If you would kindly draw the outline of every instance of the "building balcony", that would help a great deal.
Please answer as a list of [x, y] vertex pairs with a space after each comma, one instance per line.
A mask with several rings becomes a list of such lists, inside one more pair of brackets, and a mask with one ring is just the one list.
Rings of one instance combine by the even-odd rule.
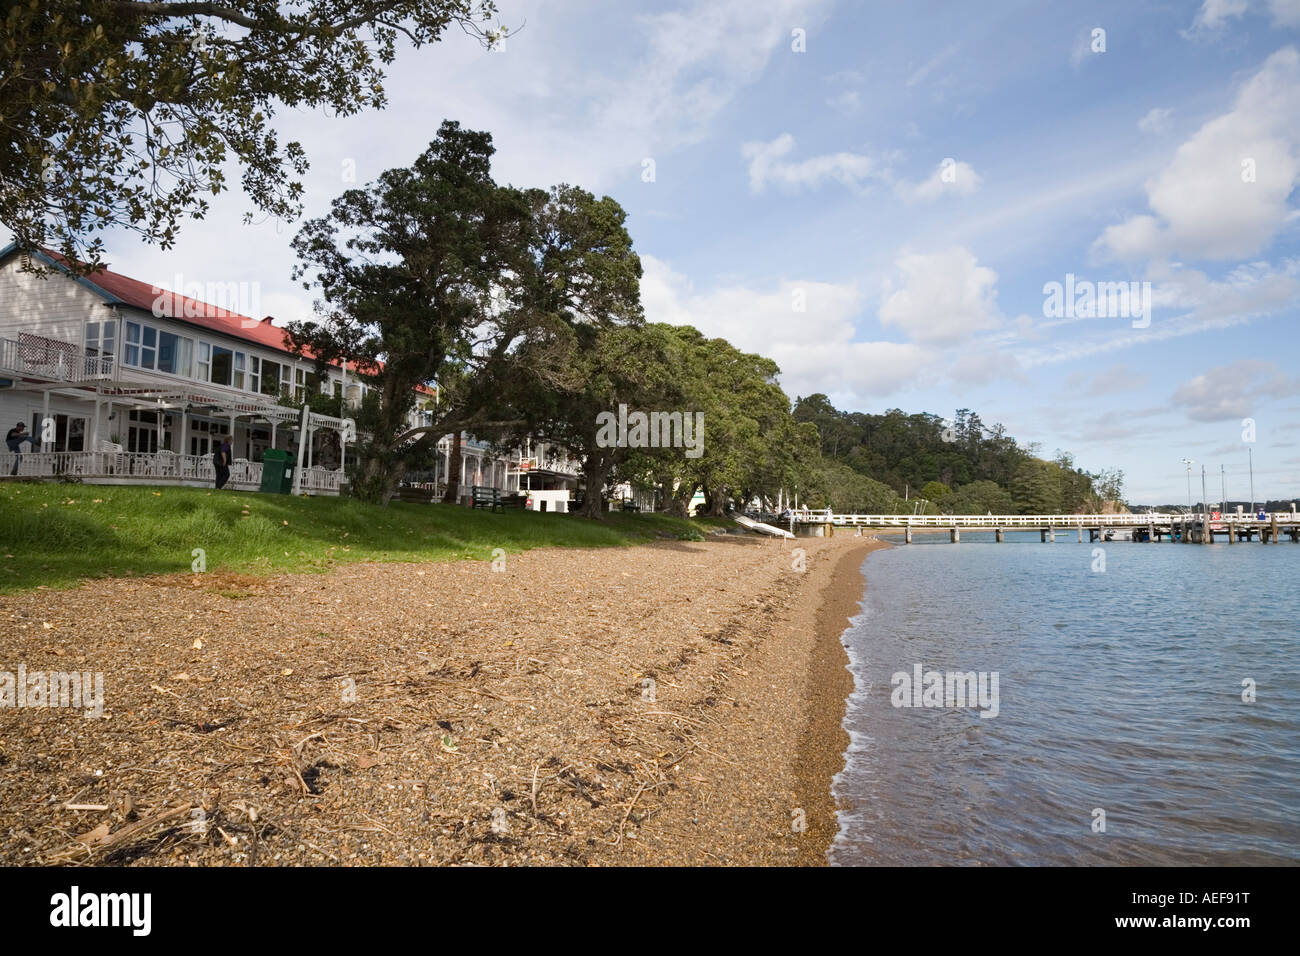
[[112, 357], [92, 355], [74, 344], [21, 332], [18, 339], [0, 339], [0, 374], [9, 377], [24, 377], [71, 384], [92, 384], [98, 381], [108, 381], [114, 378], [114, 362]]

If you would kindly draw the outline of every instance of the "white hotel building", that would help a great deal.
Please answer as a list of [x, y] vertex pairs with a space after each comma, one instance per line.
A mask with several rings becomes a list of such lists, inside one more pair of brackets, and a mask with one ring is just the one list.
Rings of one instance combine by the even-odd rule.
[[[284, 331], [267, 318], [254, 319], [103, 269], [86, 276], [72, 276], [54, 255], [34, 254], [51, 272], [43, 277], [22, 270], [22, 255], [12, 246], [0, 251], [0, 422], [6, 431], [22, 420], [38, 443], [23, 446], [18, 476], [75, 478], [92, 483], [135, 483], [210, 486], [215, 478], [212, 456], [221, 433], [232, 435], [231, 487], [254, 491], [260, 486], [263, 455], [272, 447], [297, 454], [301, 409], [280, 404], [282, 394], [299, 404], [309, 388], [343, 398], [346, 409], [358, 405], [365, 389], [352, 369], [333, 364], [323, 378], [316, 375], [314, 362], [289, 351]], [[308, 413], [300, 490], [315, 494], [337, 494], [345, 481], [344, 465], [356, 431], [351, 419]], [[475, 484], [512, 492], [520, 487], [520, 455], [498, 456], [484, 443], [470, 438], [462, 441], [462, 494]], [[558, 488], [577, 480], [573, 462], [556, 460], [551, 448], [551, 462], [539, 462]], [[430, 420], [437, 390], [428, 389], [412, 414], [412, 425]], [[441, 440], [435, 485], [445, 481], [449, 438]], [[0, 479], [9, 475], [15, 457], [0, 445]]]

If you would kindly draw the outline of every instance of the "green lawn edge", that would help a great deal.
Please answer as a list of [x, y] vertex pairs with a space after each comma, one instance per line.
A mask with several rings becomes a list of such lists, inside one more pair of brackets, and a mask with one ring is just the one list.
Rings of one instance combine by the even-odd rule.
[[660, 539], [701, 540], [710, 529], [731, 524], [730, 520], [677, 518], [662, 514], [612, 513], [600, 520], [515, 510], [495, 513], [448, 505], [393, 502], [387, 508], [334, 497], [299, 497], [207, 489], [7, 482], [0, 486], [0, 595], [40, 588], [69, 588], [94, 579], [192, 572], [198, 570], [255, 574], [324, 572], [346, 563], [482, 560], [541, 547], [616, 547]]

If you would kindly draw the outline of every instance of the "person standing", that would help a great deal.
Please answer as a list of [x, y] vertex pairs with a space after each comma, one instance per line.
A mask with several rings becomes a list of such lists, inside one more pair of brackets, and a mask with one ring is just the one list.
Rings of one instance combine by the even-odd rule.
[[24, 423], [19, 421], [16, 426], [8, 431], [5, 439], [8, 450], [16, 455], [10, 475], [16, 477], [22, 458], [20, 451], [22, 442], [30, 442], [34, 448], [35, 440], [31, 433], [26, 432]]
[[229, 436], [223, 434], [220, 438], [217, 449], [214, 453], [214, 463], [216, 474], [216, 490], [222, 489], [228, 481], [230, 475], [231, 447], [229, 441]]

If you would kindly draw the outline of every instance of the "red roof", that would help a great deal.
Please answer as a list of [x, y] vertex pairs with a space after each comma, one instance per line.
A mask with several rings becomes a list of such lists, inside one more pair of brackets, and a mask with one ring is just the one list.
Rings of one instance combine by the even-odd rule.
[[[100, 267], [79, 277], [112, 300], [150, 313], [156, 316], [169, 318], [291, 354], [297, 355], [289, 346], [287, 334], [283, 328], [273, 325], [271, 316], [254, 319]], [[41, 249], [42, 253], [59, 265], [67, 265], [64, 257], [50, 250]], [[357, 362], [348, 361], [348, 371], [358, 371]], [[313, 358], [311, 349], [303, 349], [304, 358]], [[340, 365], [336, 360], [331, 365]]]
[[285, 330], [273, 325], [270, 316], [260, 319], [248, 317], [102, 268], [84, 276], [85, 280], [116, 300], [158, 316], [170, 318], [283, 351], [289, 351]]

